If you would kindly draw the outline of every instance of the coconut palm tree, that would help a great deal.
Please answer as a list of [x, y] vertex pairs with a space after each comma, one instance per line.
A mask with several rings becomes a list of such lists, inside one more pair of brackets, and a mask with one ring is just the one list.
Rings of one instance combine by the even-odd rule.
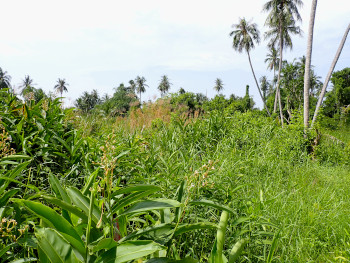
[[262, 76], [259, 80], [260, 82], [260, 86], [263, 93], [263, 97], [266, 102], [266, 98], [268, 94], [268, 90], [270, 86], [270, 82], [268, 81], [266, 76]]
[[171, 85], [172, 85], [169, 80], [169, 78], [165, 75], [164, 74], [161, 78], [160, 85], [159, 83], [158, 89], [161, 93], [161, 97], [163, 98], [163, 97], [169, 90]]
[[218, 78], [215, 80], [215, 82], [214, 91], [215, 89], [218, 93], [219, 95], [220, 91], [222, 91], [224, 89], [222, 80]]
[[54, 89], [60, 93], [62, 98], [62, 93], [64, 92], [68, 92], [67, 85], [68, 87], [68, 82], [67, 84], [65, 79], [61, 79], [59, 78], [56, 85], [55, 84]]
[[[281, 100], [280, 95], [280, 79], [282, 66], [283, 56], [283, 48], [292, 48], [292, 43], [290, 34], [301, 34], [301, 29], [295, 24], [295, 20], [301, 21], [301, 17], [298, 10], [303, 4], [301, 0], [270, 0], [265, 3], [263, 7], [263, 11], [269, 12], [268, 16], [265, 23], [271, 29], [265, 33], [265, 38], [271, 38], [269, 45], [275, 47], [278, 42], [280, 55], [278, 76], [276, 90], [276, 97], [275, 101], [276, 103], [278, 98], [281, 122], [283, 127], [283, 116]], [[276, 104], [275, 102], [274, 113], [276, 110]]]
[[145, 85], [146, 79], [143, 77], [137, 76], [135, 81], [136, 83], [136, 89], [137, 91], [140, 95], [140, 104], [142, 103], [141, 98], [141, 93], [143, 93], [147, 90], [144, 88], [149, 86], [146, 83]]
[[240, 18], [238, 23], [231, 26], [235, 29], [229, 33], [232, 38], [233, 36], [233, 48], [240, 53], [244, 51], [247, 53], [250, 65], [255, 81], [257, 87], [265, 108], [270, 116], [270, 113], [263, 98], [258, 82], [255, 75], [250, 56], [250, 52], [255, 46], [254, 42], [259, 43], [260, 41], [260, 37], [259, 32], [255, 23], [251, 23], [250, 21], [246, 21], [245, 18]]
[[3, 71], [1, 67], [0, 68], [0, 89], [11, 88], [11, 83], [10, 85], [11, 79], [11, 75], [10, 77], [7, 73], [7, 71]]
[[22, 88], [21, 93], [21, 95], [25, 97], [29, 92], [34, 92], [34, 86], [33, 79], [31, 79], [29, 75], [26, 75], [24, 79], [23, 78], [22, 83], [20, 87]]
[[316, 121], [318, 114], [320, 108], [326, 91], [327, 87], [331, 77], [333, 71], [336, 65], [341, 53], [343, 48], [346, 41], [347, 36], [350, 30], [350, 23], [345, 31], [345, 32], [337, 51], [331, 66], [327, 75], [320, 94], [316, 107], [312, 122], [311, 127], [313, 127]]
[[130, 80], [129, 83], [129, 85], [127, 89], [128, 91], [129, 92], [134, 94], [136, 89], [136, 84], [134, 80]]
[[274, 49], [276, 48], [272, 46], [272, 47], [269, 48], [269, 52], [266, 57], [265, 61], [268, 65], [267, 67], [270, 71], [273, 70], [273, 79], [272, 83], [274, 87], [275, 82], [276, 76], [275, 77], [276, 68], [278, 68], [279, 62], [278, 50]]

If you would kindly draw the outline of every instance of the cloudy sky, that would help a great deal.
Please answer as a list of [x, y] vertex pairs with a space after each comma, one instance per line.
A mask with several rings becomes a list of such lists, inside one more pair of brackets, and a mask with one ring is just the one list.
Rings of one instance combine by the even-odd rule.
[[[235, 94], [243, 97], [246, 84], [250, 85], [251, 94], [258, 106], [262, 106], [250, 69], [246, 54], [236, 53], [232, 48], [232, 40], [229, 36], [232, 24], [238, 23], [239, 17], [253, 20], [257, 24], [262, 35], [266, 30], [264, 23], [267, 14], [262, 12], [263, 0], [238, 1], [228, 0], [207, 1], [191, 0], [166, 1], [162, 0], [132, 0], [128, 1], [112, 0], [62, 0], [58, 1], [36, 0], [12, 0], [2, 2], [0, 49], [0, 67], [12, 77], [12, 85], [18, 88], [26, 75], [30, 76], [38, 88], [42, 88], [47, 92], [52, 90], [58, 78], [65, 78], [69, 85], [65, 104], [69, 105], [85, 91], [97, 89], [100, 95], [113, 93], [113, 89], [121, 83], [125, 83], [139, 75], [145, 77], [149, 86], [143, 98], [149, 100], [153, 100], [160, 95], [157, 89], [161, 76], [167, 74], [172, 84], [171, 91], [176, 92], [181, 87], [188, 91], [205, 93], [212, 98], [215, 94], [213, 88], [216, 77], [224, 81], [224, 95]], [[316, 73], [324, 79], [327, 73], [348, 23], [350, 9], [349, 0], [318, 1], [314, 38], [314, 50], [312, 60]], [[304, 5], [300, 10], [303, 20], [301, 24], [305, 37], [293, 37], [294, 48], [285, 54], [286, 59], [300, 58], [305, 53], [311, 0], [304, 0]], [[251, 54], [254, 68], [258, 77], [265, 75], [271, 78], [272, 73], [267, 71], [264, 61], [267, 51], [266, 42], [262, 42]], [[335, 70], [350, 66], [350, 40], [348, 40]]]

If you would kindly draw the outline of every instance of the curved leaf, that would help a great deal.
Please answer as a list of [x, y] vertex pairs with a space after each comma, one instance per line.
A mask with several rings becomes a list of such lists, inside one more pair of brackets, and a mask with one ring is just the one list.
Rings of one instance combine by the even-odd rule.
[[230, 208], [226, 206], [219, 204], [219, 203], [203, 199], [205, 200], [201, 200], [189, 202], [189, 204], [196, 205], [200, 205], [212, 207], [221, 210], [226, 211], [230, 213], [233, 213], [233, 210]]
[[137, 213], [145, 212], [153, 210], [159, 210], [169, 208], [173, 208], [180, 207], [182, 204], [177, 201], [168, 199], [156, 199], [154, 200], [150, 200], [142, 201], [132, 206], [119, 216], [123, 215], [127, 215]]
[[152, 241], [127, 241], [116, 247], [110, 249], [97, 258], [96, 263], [101, 263], [99, 262], [108, 263], [122, 263], [141, 258], [148, 255], [160, 250], [166, 249], [166, 247], [160, 245]]
[[36, 230], [35, 234], [37, 238], [38, 244], [47, 257], [49, 258], [51, 262], [60, 263], [77, 263], [81, 262], [74, 253], [72, 246], [56, 231], [54, 229], [46, 228], [40, 228]]

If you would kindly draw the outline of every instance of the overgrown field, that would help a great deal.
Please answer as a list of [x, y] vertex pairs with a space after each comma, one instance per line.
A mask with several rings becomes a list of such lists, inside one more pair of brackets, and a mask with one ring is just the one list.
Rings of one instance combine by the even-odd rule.
[[26, 258], [30, 261], [51, 262], [278, 262], [346, 262], [350, 260], [350, 187], [350, 146], [347, 126], [335, 131], [316, 129], [304, 135], [302, 122], [296, 113], [291, 123], [282, 128], [276, 119], [267, 117], [257, 111], [227, 113], [214, 111], [199, 115], [171, 112], [165, 105], [149, 105], [122, 118], [102, 118], [98, 116], [78, 116], [71, 110], [61, 110], [59, 100], [22, 104], [9, 94], [1, 105], [1, 166], [0, 207], [2, 241], [0, 245], [1, 263]]

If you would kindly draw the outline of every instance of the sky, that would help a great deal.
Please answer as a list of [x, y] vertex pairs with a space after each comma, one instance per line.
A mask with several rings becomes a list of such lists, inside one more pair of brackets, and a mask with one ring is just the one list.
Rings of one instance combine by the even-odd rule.
[[[155, 0], [131, 0], [127, 1], [113, 0], [94, 1], [90, 0], [30, 0], [13, 0], [2, 2], [0, 46], [0, 67], [12, 77], [12, 84], [17, 92], [26, 74], [34, 80], [35, 88], [41, 88], [46, 92], [53, 91], [58, 78], [64, 78], [69, 85], [68, 92], [64, 93], [66, 106], [72, 106], [75, 100], [85, 91], [96, 89], [101, 96], [107, 93], [111, 96], [120, 83], [126, 84], [138, 75], [146, 78], [148, 87], [142, 96], [144, 100], [154, 100], [161, 95], [157, 89], [162, 75], [167, 75], [172, 83], [170, 92], [177, 92], [180, 88], [197, 93], [201, 92], [211, 98], [216, 95], [214, 88], [216, 78], [220, 78], [224, 84], [223, 94], [227, 96], [233, 94], [244, 97], [246, 84], [250, 86], [250, 94], [258, 107], [262, 108], [262, 102], [258, 94], [246, 54], [234, 51], [229, 34], [232, 30], [232, 24], [237, 24], [240, 18], [245, 18], [257, 24], [262, 38], [267, 29], [264, 25], [267, 14], [261, 11], [266, 0], [237, 1], [229, 0], [206, 1], [200, 0], [179, 0], [175, 1]], [[312, 63], [315, 67], [316, 74], [324, 81], [349, 21], [350, 5], [348, 0], [318, 1], [315, 23]], [[284, 58], [290, 61], [306, 54], [306, 46], [311, 0], [304, 0], [304, 5], [299, 10], [303, 21], [299, 24], [304, 32], [303, 37], [293, 36], [293, 50], [285, 52]], [[251, 52], [252, 62], [258, 78], [264, 75], [271, 79], [273, 73], [267, 70], [267, 66], [264, 61], [268, 52], [267, 41], [263, 41]], [[350, 66], [350, 41], [348, 38], [335, 70], [339, 70]]]

